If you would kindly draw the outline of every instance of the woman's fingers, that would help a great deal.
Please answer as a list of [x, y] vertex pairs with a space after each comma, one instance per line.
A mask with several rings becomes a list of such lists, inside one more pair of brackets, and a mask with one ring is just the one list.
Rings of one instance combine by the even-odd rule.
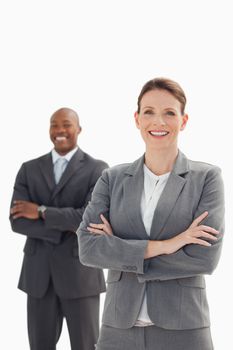
[[104, 229], [107, 234], [112, 235], [113, 235], [113, 232], [110, 224], [106, 218], [105, 218], [103, 214], [100, 214], [100, 217], [104, 224]]
[[100, 214], [100, 217], [104, 224], [108, 225], [109, 227], [110, 225], [108, 221], [104, 216], [103, 214]]
[[95, 228], [99, 229], [103, 229], [104, 228], [104, 224], [98, 224], [90, 223], [89, 226]]
[[192, 228], [198, 226], [201, 222], [202, 220], [208, 216], [208, 211], [206, 211], [204, 212], [194, 220], [190, 226], [190, 228]]
[[214, 234], [219, 234], [219, 231], [209, 226], [203, 225], [199, 225], [201, 226], [198, 226], [199, 231], [200, 230]]
[[210, 245], [211, 247], [211, 243], [207, 242], [207, 241], [196, 238], [194, 238], [192, 242], [194, 244], [196, 244], [209, 247]]
[[103, 230], [91, 227], [87, 227], [87, 229], [90, 233], [95, 234], [103, 235], [107, 233], [108, 232], [103, 231]]
[[211, 243], [210, 243], [204, 239], [206, 239], [212, 241], [217, 241], [218, 238], [215, 236], [220, 232], [208, 226], [202, 225], [197, 227], [196, 228], [188, 229], [185, 234], [187, 240], [187, 244], [197, 244], [207, 246], [211, 246]]
[[87, 226], [88, 231], [92, 233], [103, 234], [113, 235], [113, 234], [111, 226], [108, 221], [104, 216], [103, 214], [100, 214], [100, 217], [103, 222], [103, 223], [98, 224], [94, 223], [90, 223], [89, 226], [88, 228]]
[[210, 234], [204, 231], [200, 231], [199, 235], [196, 237], [202, 237], [212, 240], [216, 241], [218, 238], [217, 237], [212, 235], [213, 234]]

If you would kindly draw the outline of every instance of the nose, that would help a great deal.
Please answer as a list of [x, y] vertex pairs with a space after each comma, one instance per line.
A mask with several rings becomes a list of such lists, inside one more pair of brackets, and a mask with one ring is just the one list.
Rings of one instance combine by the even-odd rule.
[[58, 134], [64, 133], [65, 131], [65, 127], [62, 125], [58, 125], [56, 131]]
[[166, 125], [165, 121], [163, 117], [159, 112], [158, 114], [154, 115], [153, 120], [153, 124], [156, 125]]

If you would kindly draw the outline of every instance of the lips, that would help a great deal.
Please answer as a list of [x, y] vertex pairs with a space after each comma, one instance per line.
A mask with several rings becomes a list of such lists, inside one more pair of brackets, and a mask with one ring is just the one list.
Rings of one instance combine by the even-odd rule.
[[149, 131], [149, 134], [153, 136], [160, 137], [164, 137], [170, 133], [168, 131], [164, 131], [160, 130], [158, 131]]
[[54, 138], [55, 142], [62, 142], [67, 140], [67, 137], [65, 136], [57, 136]]

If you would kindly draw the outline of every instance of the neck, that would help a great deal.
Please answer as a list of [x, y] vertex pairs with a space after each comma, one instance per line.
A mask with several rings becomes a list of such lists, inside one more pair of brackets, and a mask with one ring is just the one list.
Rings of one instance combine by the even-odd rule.
[[57, 153], [61, 156], [64, 156], [75, 149], [76, 147], [77, 149], [77, 145], [75, 145], [72, 149], [61, 151], [63, 150], [59, 150], [55, 148], [54, 148]]
[[176, 158], [178, 154], [178, 148], [173, 148], [175, 149], [168, 149], [170, 150], [165, 149], [161, 150], [157, 150], [157, 151], [149, 149], [146, 149], [145, 156], [145, 163], [148, 168], [155, 174], [159, 176], [171, 171], [173, 168]]

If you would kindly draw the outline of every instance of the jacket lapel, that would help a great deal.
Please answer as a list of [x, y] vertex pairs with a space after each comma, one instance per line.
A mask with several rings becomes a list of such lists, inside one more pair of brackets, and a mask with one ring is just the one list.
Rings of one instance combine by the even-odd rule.
[[154, 215], [151, 228], [150, 237], [153, 239], [158, 238], [177, 200], [187, 180], [181, 176], [189, 171], [188, 159], [186, 158], [184, 154], [179, 151], [177, 158], [172, 171], [169, 177], [166, 185], [162, 193], [157, 205]]
[[69, 162], [58, 184], [56, 185], [52, 194], [52, 198], [50, 199], [54, 199], [54, 198], [62, 189], [73, 175], [75, 172], [80, 171], [80, 170], [84, 165], [84, 153], [79, 147], [76, 153], [75, 151], [75, 153]]
[[[179, 151], [177, 158], [172, 171], [169, 177], [166, 185], [162, 193], [156, 208], [152, 222], [150, 238], [153, 239], [157, 239], [161, 232], [186, 182], [186, 179], [182, 176], [189, 171], [188, 159], [186, 157], [183, 153]], [[123, 187], [123, 194], [124, 208], [130, 223], [136, 235], [141, 239], [149, 239], [142, 220], [141, 209], [141, 199], [144, 186], [144, 173], [143, 168], [144, 160], [144, 156], [143, 156], [130, 165], [128, 169], [125, 172], [126, 179], [125, 179]]]
[[52, 192], [55, 186], [56, 186], [54, 176], [53, 168], [52, 157], [51, 152], [40, 158], [39, 165], [41, 171], [44, 178], [48, 186], [50, 191]]
[[142, 239], [149, 239], [147, 234], [142, 220], [141, 209], [141, 198], [144, 185], [144, 174], [143, 172], [144, 156], [143, 156], [130, 165], [128, 169], [125, 172], [126, 178], [123, 185], [123, 199], [125, 212], [134, 231], [135, 235]]

